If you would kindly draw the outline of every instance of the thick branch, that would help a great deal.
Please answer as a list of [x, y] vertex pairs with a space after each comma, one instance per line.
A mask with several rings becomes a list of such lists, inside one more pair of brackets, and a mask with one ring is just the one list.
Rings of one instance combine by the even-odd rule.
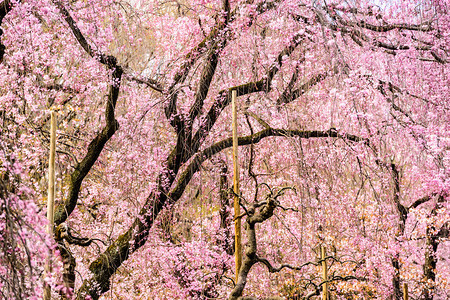
[[434, 196], [437, 194], [434, 194], [430, 196], [426, 196], [419, 199], [414, 202], [409, 206], [408, 210], [413, 209], [411, 208], [416, 208], [422, 204], [427, 202], [431, 200], [433, 195]]
[[279, 272], [285, 268], [297, 271], [299, 271], [304, 267], [311, 265], [318, 265], [318, 263], [314, 262], [308, 262], [299, 266], [294, 266], [287, 264], [283, 264], [278, 267], [277, 268], [272, 266], [268, 260], [264, 258], [257, 257], [257, 261], [265, 265], [270, 273], [275, 273]]
[[[440, 227], [438, 231], [433, 222], [427, 225], [426, 234], [426, 240], [425, 261], [423, 267], [424, 276], [424, 280], [427, 284], [423, 287], [424, 300], [433, 300], [434, 296], [433, 291], [435, 288], [436, 273], [436, 269], [438, 262], [438, 257], [436, 254], [437, 250], [442, 238], [448, 238], [450, 234], [449, 227], [449, 221], [443, 224], [441, 228]], [[434, 218], [438, 216], [438, 211], [444, 207], [445, 199], [446, 197], [444, 195], [440, 195], [438, 198], [436, 203], [430, 213], [430, 218]]]
[[[247, 110], [246, 109], [243, 113], [247, 116], [251, 116], [253, 118], [261, 125], [266, 129], [270, 128], [270, 125], [266, 122], [260, 117], [251, 111]], [[251, 126], [249, 124], [249, 126], [251, 130], [251, 134], [253, 134], [253, 131]]]
[[444, 64], [448, 63], [448, 60], [439, 56], [436, 52], [437, 51], [431, 51], [430, 53], [436, 61], [442, 64]]
[[160, 93], [161, 93], [164, 91], [164, 87], [156, 80], [150, 79], [151, 78], [146, 78], [134, 75], [133, 75], [127, 70], [124, 71], [127, 72], [123, 75], [128, 79], [134, 81], [140, 84], [144, 84], [154, 90]]
[[[298, 137], [301, 138], [325, 138], [329, 137], [334, 138], [341, 138], [356, 142], [361, 142], [368, 143], [367, 140], [354, 135], [346, 134], [342, 135], [332, 129], [325, 131], [311, 131], [293, 130], [268, 128], [254, 134], [238, 138], [238, 143], [240, 146], [244, 145], [248, 145], [252, 143], [257, 143], [264, 138], [272, 136]], [[232, 138], [228, 138], [214, 144], [195, 155], [190, 164], [180, 176], [177, 186], [169, 193], [169, 198], [177, 200], [182, 194], [185, 188], [194, 174], [198, 171], [202, 163], [221, 151], [232, 146]]]
[[103, 243], [104, 245], [104, 242], [98, 239], [94, 239], [78, 237], [73, 235], [71, 230], [69, 226], [65, 223], [62, 223], [55, 228], [55, 240], [61, 243], [64, 239], [68, 244], [82, 246], [84, 247], [89, 246], [95, 241], [99, 241]]
[[[5, 0], [0, 3], [0, 24], [1, 26], [4, 17], [10, 12], [12, 8], [12, 4], [11, 1], [7, 0]], [[3, 59], [5, 52], [5, 47], [0, 41], [0, 64], [3, 60]], [[0, 39], [3, 34], [3, 30], [1, 28], [0, 31]]]
[[252, 82], [221, 91], [205, 117], [199, 129], [195, 134], [193, 138], [193, 143], [194, 151], [197, 151], [203, 141], [206, 137], [213, 126], [224, 109], [228, 106], [231, 101], [231, 91], [236, 89], [237, 97], [257, 92], [270, 92], [272, 80], [276, 73], [281, 69], [283, 57], [290, 56], [297, 47], [302, 41], [301, 35], [295, 35], [292, 40], [291, 45], [280, 52], [275, 62], [268, 72], [266, 77], [254, 82]]
[[277, 101], [277, 105], [279, 105], [282, 103], [287, 103], [291, 97], [294, 86], [297, 81], [299, 72], [299, 66], [298, 64], [295, 68], [295, 69], [287, 86], [280, 97], [279, 97]]
[[[212, 79], [215, 73], [218, 62], [219, 55], [218, 54], [219, 49], [213, 48], [208, 55], [206, 59], [206, 64], [203, 69], [197, 91], [195, 97], [195, 101], [190, 110], [189, 119], [192, 123], [201, 111], [205, 99], [208, 93]], [[224, 45], [226, 43], [220, 43]], [[222, 45], [221, 49], [224, 47]]]
[[406, 220], [408, 216], [408, 211], [400, 202], [400, 175], [398, 170], [396, 164], [392, 163], [390, 165], [392, 174], [392, 178], [394, 183], [394, 194], [393, 196], [395, 204], [396, 204], [399, 215], [400, 221], [400, 230], [403, 235]]
[[54, 1], [55, 5], [57, 6], [71, 30], [78, 42], [89, 55], [101, 63], [107, 66], [111, 69], [114, 69], [117, 65], [117, 60], [114, 56], [106, 55], [100, 51], [92, 49], [91, 45], [87, 41], [83, 34], [81, 32], [75, 21], [72, 17], [69, 12], [62, 3], [58, 1]]
[[394, 24], [378, 25], [370, 24], [362, 20], [356, 23], [359, 27], [367, 29], [378, 32], [387, 32], [396, 29], [402, 29], [406, 30], [417, 31], [428, 32], [433, 30], [433, 28], [430, 21], [422, 23], [423, 24], [408, 24], [406, 23]]
[[12, 4], [11, 1], [7, 0], [5, 0], [0, 3], [0, 23], [2, 22], [4, 17], [10, 12], [12, 8]]
[[55, 213], [55, 224], [58, 225], [65, 221], [75, 208], [82, 182], [98, 158], [106, 143], [113, 135], [119, 127], [118, 123], [115, 119], [114, 112], [118, 97], [123, 70], [117, 63], [117, 59], [112, 56], [104, 54], [97, 50], [93, 50], [81, 32], [73, 18], [63, 4], [58, 1], [53, 1], [61, 12], [75, 37], [84, 50], [92, 57], [113, 71], [112, 80], [109, 91], [108, 98], [106, 105], [105, 118], [106, 123], [104, 127], [90, 143], [87, 150], [87, 153], [81, 162], [77, 163], [74, 171], [71, 175], [71, 180], [67, 197], [63, 204], [57, 207]]
[[113, 135], [119, 127], [118, 123], [115, 119], [114, 112], [119, 94], [122, 71], [121, 67], [116, 67], [113, 73], [112, 80], [109, 91], [108, 98], [106, 105], [105, 118], [106, 123], [103, 128], [90, 143], [85, 156], [82, 161], [76, 164], [75, 169], [71, 175], [71, 179], [67, 196], [63, 204], [58, 206], [55, 211], [55, 225], [59, 225], [65, 221], [75, 208], [82, 182], [98, 158], [106, 143]]

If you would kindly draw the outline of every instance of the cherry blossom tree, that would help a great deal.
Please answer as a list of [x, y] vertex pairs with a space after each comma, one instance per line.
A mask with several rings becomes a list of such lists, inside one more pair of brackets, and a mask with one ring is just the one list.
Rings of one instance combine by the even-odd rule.
[[[1, 146], [5, 154], [0, 157], [1, 227], [10, 230], [0, 240], [4, 250], [20, 249], [19, 260], [1, 260], [0, 276], [10, 298], [39, 295], [37, 276], [43, 277], [41, 265], [54, 242], [61, 266], [55, 264], [52, 289], [55, 297], [83, 299], [194, 299], [284, 296], [289, 299], [311, 298], [320, 294], [326, 282], [320, 277], [317, 248], [327, 246], [329, 269], [328, 283], [332, 297], [339, 299], [402, 299], [402, 283], [408, 283], [412, 299], [445, 299], [450, 296], [449, 189], [449, 66], [450, 24], [447, 0], [399, 1], [313, 1], [306, 0], [218, 1], [32, 0], [1, 1], [0, 86]], [[43, 231], [50, 110], [58, 110], [57, 173], [57, 203], [52, 243]], [[226, 187], [232, 147], [230, 102], [233, 89], [237, 91], [239, 114], [239, 140], [241, 163], [241, 216], [232, 216], [226, 205], [231, 195]], [[230, 226], [235, 217], [242, 218], [248, 239], [244, 239], [244, 259], [238, 282], [234, 282]], [[25, 251], [30, 260], [21, 279], [15, 277], [18, 262], [26, 260]], [[24, 220], [11, 223], [10, 211]], [[36, 231], [22, 231], [28, 226]]]

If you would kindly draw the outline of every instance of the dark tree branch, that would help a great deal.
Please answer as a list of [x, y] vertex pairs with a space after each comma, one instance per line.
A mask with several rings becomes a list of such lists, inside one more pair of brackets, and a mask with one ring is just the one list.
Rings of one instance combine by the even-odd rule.
[[221, 1], [223, 2], [223, 11], [225, 19], [225, 23], [227, 23], [229, 21], [230, 15], [230, 5], [229, 0], [225, 0]]
[[390, 166], [392, 174], [392, 178], [394, 183], [394, 193], [393, 197], [394, 199], [394, 203], [396, 204], [399, 215], [400, 221], [400, 229], [402, 235], [403, 233], [405, 228], [406, 220], [408, 216], [408, 212], [407, 208], [400, 203], [400, 175], [397, 167], [396, 164], [392, 163], [391, 162]]
[[395, 29], [405, 30], [416, 31], [428, 32], [433, 30], [433, 27], [431, 25], [431, 21], [424, 22], [421, 24], [410, 24], [404, 23], [396, 24], [376, 25], [368, 23], [363, 20], [361, 20], [356, 23], [359, 27], [371, 30], [371, 31], [382, 32], [386, 32], [391, 31]]
[[75, 169], [71, 176], [68, 195], [63, 204], [59, 205], [55, 211], [55, 225], [59, 225], [65, 221], [75, 208], [77, 203], [78, 197], [82, 182], [98, 158], [108, 140], [112, 137], [119, 127], [119, 124], [115, 118], [115, 109], [119, 93], [123, 71], [122, 67], [117, 64], [117, 59], [112, 56], [104, 54], [97, 50], [93, 50], [91, 46], [82, 34], [75, 21], [62, 3], [58, 1], [54, 1], [78, 42], [89, 55], [112, 70], [112, 82], [110, 85], [105, 113], [105, 125], [88, 146], [87, 152], [83, 160], [75, 165]]
[[257, 257], [256, 260], [261, 263], [265, 265], [270, 273], [275, 273], [279, 272], [285, 268], [297, 271], [299, 271], [303, 268], [310, 265], [314, 265], [316, 266], [320, 263], [312, 262], [308, 262], [299, 266], [293, 266], [289, 264], [283, 264], [276, 268], [277, 267], [273, 267], [267, 259], [259, 257]]
[[[436, 254], [439, 245], [442, 239], [450, 237], [449, 225], [448, 221], [443, 224], [441, 228], [436, 228], [435, 224], [431, 222], [431, 223], [427, 225], [426, 234], [426, 238], [425, 261], [423, 266], [424, 278], [425, 282], [427, 282], [423, 289], [424, 300], [433, 300], [434, 298], [433, 292], [435, 288], [436, 273], [436, 269], [438, 262], [438, 257]], [[444, 207], [446, 195], [439, 195], [436, 203], [430, 213], [430, 217], [433, 218], [438, 215], [438, 210]]]
[[[4, 18], [12, 9], [13, 5], [10, 0], [5, 0], [0, 3], [0, 25], [1, 25]], [[0, 41], [0, 64], [3, 60], [3, 59], [5, 52], [5, 47]], [[0, 39], [3, 34], [3, 30], [1, 28], [0, 31]]]
[[81, 32], [75, 21], [72, 17], [69, 12], [61, 2], [55, 0], [54, 2], [60, 11], [75, 37], [84, 50], [92, 57], [101, 63], [107, 66], [111, 69], [117, 68], [117, 59], [113, 56], [109, 55], [105, 55], [105, 54], [98, 50], [94, 50]]
[[444, 58], [442, 58], [435, 52], [437, 51], [432, 51], [430, 52], [434, 59], [438, 62], [442, 64], [444, 64], [448, 63], [448, 60]]
[[55, 230], [55, 240], [59, 242], [63, 241], [63, 240], [67, 241], [68, 244], [81, 246], [83, 247], [90, 246], [93, 242], [98, 241], [105, 245], [105, 244], [102, 240], [98, 239], [83, 238], [79, 237], [73, 235], [71, 230], [69, 226], [65, 223], [62, 223], [56, 227]]
[[[347, 134], [342, 135], [332, 129], [325, 131], [312, 131], [292, 130], [267, 128], [252, 135], [237, 138], [239, 146], [260, 142], [263, 138], [270, 137], [288, 137], [311, 138], [342, 138], [354, 142], [363, 142], [367, 144], [368, 140], [353, 135]], [[202, 163], [221, 151], [232, 146], [232, 138], [229, 138], [216, 143], [200, 152], [196, 154], [179, 178], [176, 185], [169, 194], [169, 198], [177, 200], [182, 194], [185, 188], [194, 174], [198, 171]]]
[[72, 173], [67, 196], [63, 204], [57, 206], [55, 210], [55, 225], [58, 225], [64, 222], [76, 207], [78, 196], [83, 180], [97, 160], [106, 143], [113, 135], [119, 127], [118, 123], [115, 119], [114, 112], [118, 97], [122, 73], [122, 69], [120, 67], [116, 67], [113, 72], [112, 77], [112, 83], [109, 89], [108, 99], [106, 104], [105, 119], [106, 124], [103, 128], [90, 143], [88, 147], [87, 152], [83, 160], [75, 165], [75, 169]]
[[58, 243], [58, 249], [60, 253], [62, 260], [63, 268], [62, 273], [63, 285], [66, 290], [64, 291], [60, 290], [61, 299], [65, 300], [68, 299], [72, 299], [73, 291], [75, 287], [75, 283], [76, 275], [75, 276], [76, 260], [72, 254], [68, 246], [67, 247], [63, 240], [59, 240]]
[[164, 88], [158, 81], [152, 79], [139, 77], [132, 74], [131, 70], [125, 70], [123, 67], [119, 66], [116, 57], [111, 55], [107, 55], [98, 50], [94, 50], [88, 42], [77, 25], [75, 21], [72, 17], [69, 12], [61, 2], [55, 0], [54, 2], [60, 11], [68, 25], [78, 42], [87, 53], [92, 57], [101, 63], [105, 65], [110, 69], [121, 68], [126, 78], [148, 86], [158, 92], [163, 92]]
[[302, 41], [302, 35], [295, 35], [291, 41], [291, 45], [280, 52], [275, 62], [266, 75], [266, 77], [254, 82], [247, 83], [242, 85], [223, 90], [219, 93], [210, 109], [206, 115], [199, 129], [195, 134], [193, 138], [193, 152], [197, 151], [201, 144], [204, 140], [224, 109], [228, 106], [231, 101], [231, 91], [236, 90], [237, 97], [258, 92], [265, 92], [267, 93], [271, 91], [271, 86], [272, 80], [275, 75], [281, 68], [282, 64], [282, 60], [284, 56], [290, 56]]
[[[247, 116], [251, 116], [253, 118], [261, 125], [266, 129], [270, 128], [270, 125], [257, 115], [254, 113], [248, 110], [245, 110], [244, 113]], [[253, 130], [251, 130], [251, 134], [253, 134]]]
[[[210, 51], [206, 59], [206, 63], [203, 69], [197, 91], [195, 97], [195, 101], [190, 110], [189, 116], [189, 120], [191, 124], [201, 111], [205, 99], [208, 93], [218, 62], [219, 57], [218, 52], [221, 49], [216, 49], [214, 46]], [[221, 50], [225, 44], [223, 41], [222, 45]]]
[[80, 91], [75, 89], [68, 86], [65, 86], [61, 84], [55, 84], [57, 83], [51, 84], [46, 84], [40, 83], [40, 86], [45, 89], [50, 90], [61, 91], [70, 94], [79, 94], [80, 92]]
[[296, 82], [297, 82], [298, 78], [299, 69], [299, 65], [297, 65], [294, 71], [288, 84], [282, 94], [277, 100], [277, 105], [279, 105], [282, 103], [287, 103], [292, 96], [292, 91]]
[[435, 194], [430, 195], [432, 196], [426, 196], [419, 199], [413, 202], [408, 208], [408, 210], [410, 210], [414, 208], [416, 208], [422, 204], [427, 202], [431, 200], [432, 198], [433, 197], [437, 195]]
[[12, 4], [10, 0], [5, 0], [0, 3], [0, 23], [2, 22], [4, 17], [10, 12], [12, 8]]

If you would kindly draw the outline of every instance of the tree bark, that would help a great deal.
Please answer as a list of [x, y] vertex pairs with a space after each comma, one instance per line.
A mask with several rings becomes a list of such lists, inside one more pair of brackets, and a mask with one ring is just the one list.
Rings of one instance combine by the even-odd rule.
[[61, 293], [61, 299], [72, 299], [73, 292], [75, 287], [75, 281], [76, 277], [75, 275], [76, 261], [67, 245], [62, 241], [58, 243], [58, 249], [62, 258], [63, 268], [62, 276], [64, 289]]
[[227, 168], [225, 163], [221, 169], [219, 187], [220, 185], [220, 208], [219, 212], [220, 218], [220, 226], [222, 239], [220, 242], [223, 248], [227, 254], [232, 255], [234, 254], [233, 247], [232, 239], [230, 229], [231, 224], [230, 213], [230, 203], [229, 199], [227, 173]]
[[[426, 233], [426, 239], [425, 262], [423, 267], [424, 275], [424, 283], [423, 292], [424, 300], [434, 300], [434, 294], [436, 274], [437, 259], [436, 254], [441, 238], [446, 238], [450, 237], [449, 222], [446, 222], [437, 233], [434, 224], [430, 224], [427, 228]], [[438, 209], [443, 207], [444, 201], [444, 196], [440, 195], [437, 202], [435, 206], [431, 212], [430, 217], [435, 217]]]

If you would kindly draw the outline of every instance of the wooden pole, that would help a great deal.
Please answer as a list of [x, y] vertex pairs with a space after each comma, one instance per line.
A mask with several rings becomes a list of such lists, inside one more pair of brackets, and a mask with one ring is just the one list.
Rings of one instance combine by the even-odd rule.
[[323, 280], [325, 283], [323, 285], [323, 290], [322, 299], [324, 300], [328, 300], [328, 282], [326, 282], [328, 280], [327, 269], [327, 264], [325, 259], [326, 255], [326, 248], [323, 246], [321, 246], [321, 252], [322, 268], [322, 272]]
[[[55, 189], [55, 163], [56, 141], [56, 112], [52, 110], [51, 115], [50, 142], [49, 165], [48, 184], [47, 219], [48, 219], [47, 232], [50, 236], [53, 236], [54, 211]], [[45, 276], [50, 276], [51, 272], [51, 258], [52, 254], [50, 251], [45, 267]], [[49, 285], [45, 283], [44, 288], [44, 300], [51, 300], [51, 290]]]
[[405, 300], [409, 300], [408, 290], [408, 286], [406, 282], [404, 283], [403, 284], [403, 299]]
[[240, 215], [239, 194], [239, 176], [238, 153], [238, 147], [237, 124], [237, 119], [236, 96], [237, 98], [236, 90], [232, 90], [232, 125], [233, 147], [233, 187], [235, 196], [234, 197], [234, 205], [235, 227], [235, 255], [236, 275], [235, 279], [237, 284], [240, 269], [242, 262], [241, 237], [241, 219], [236, 217]]

